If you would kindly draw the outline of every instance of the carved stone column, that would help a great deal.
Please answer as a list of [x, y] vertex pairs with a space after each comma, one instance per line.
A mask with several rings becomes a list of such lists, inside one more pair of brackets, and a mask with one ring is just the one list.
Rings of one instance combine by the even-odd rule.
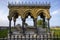
[[22, 18], [22, 24], [23, 34], [25, 34], [25, 30], [24, 26], [25, 22], [25, 19]]
[[50, 34], [50, 25], [49, 20], [51, 19], [47, 19], [48, 23], [48, 31]]
[[9, 32], [10, 36], [9, 34], [11, 40], [11, 32], [12, 34], [11, 29], [11, 23], [12, 17], [9, 17], [8, 15], [9, 23]]
[[16, 18], [13, 19], [14, 23], [14, 28], [16, 23]]
[[33, 19], [34, 23], [34, 27], [36, 28], [36, 33], [38, 33], [37, 26], [37, 18], [35, 18]]
[[43, 17], [43, 29], [45, 26], [45, 17]]
[[37, 27], [37, 18], [36, 18], [32, 20], [34, 21], [34, 27], [38, 28]]

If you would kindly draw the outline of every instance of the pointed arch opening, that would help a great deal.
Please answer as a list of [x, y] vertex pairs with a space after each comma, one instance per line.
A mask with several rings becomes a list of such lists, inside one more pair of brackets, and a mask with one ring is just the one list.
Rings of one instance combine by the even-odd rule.
[[24, 22], [28, 24], [28, 26], [33, 26], [34, 25], [33, 21], [34, 17], [33, 17], [31, 12], [27, 12], [25, 16], [25, 20], [27, 21]]

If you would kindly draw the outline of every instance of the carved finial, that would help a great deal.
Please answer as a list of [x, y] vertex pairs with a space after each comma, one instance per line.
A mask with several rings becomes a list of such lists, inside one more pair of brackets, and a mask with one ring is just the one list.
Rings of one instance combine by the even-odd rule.
[[19, 6], [19, 1], [18, 4]]
[[19, 4], [20, 6], [20, 1]]
[[12, 4], [13, 6], [13, 1]]
[[19, 6], [21, 3], [22, 2], [19, 2]]
[[48, 5], [50, 5], [50, 2], [48, 2]]
[[9, 5], [9, 2], [8, 3]]
[[40, 5], [40, 0], [39, 3]]
[[9, 3], [8, 1], [8, 5], [11, 5]]
[[47, 2], [46, 3], [47, 5]]
[[33, 0], [32, 3], [33, 5]]
[[26, 3], [27, 4], [28, 4], [27, 0]]
[[30, 5], [30, 0], [29, 3]]
[[42, 3], [45, 4], [45, 2]]
[[25, 3], [26, 5], [26, 0]]
[[23, 6], [23, 2], [22, 0], [22, 4]]
[[16, 5], [16, 2], [15, 3]]
[[37, 5], [37, 0], [36, 3]]

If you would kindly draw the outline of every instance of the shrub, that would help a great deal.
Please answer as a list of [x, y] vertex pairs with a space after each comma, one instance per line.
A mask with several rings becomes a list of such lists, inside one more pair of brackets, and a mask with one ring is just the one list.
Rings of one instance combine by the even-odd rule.
[[6, 29], [2, 29], [4, 30], [0, 30], [0, 38], [5, 37], [7, 37], [8, 34], [8, 30]]

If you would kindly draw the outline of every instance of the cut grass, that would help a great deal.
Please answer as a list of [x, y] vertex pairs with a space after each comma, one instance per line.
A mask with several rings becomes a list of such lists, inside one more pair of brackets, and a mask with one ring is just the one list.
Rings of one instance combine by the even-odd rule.
[[54, 33], [54, 37], [55, 36], [58, 37], [56, 36], [60, 37], [60, 28], [52, 28], [51, 31], [52, 32]]

